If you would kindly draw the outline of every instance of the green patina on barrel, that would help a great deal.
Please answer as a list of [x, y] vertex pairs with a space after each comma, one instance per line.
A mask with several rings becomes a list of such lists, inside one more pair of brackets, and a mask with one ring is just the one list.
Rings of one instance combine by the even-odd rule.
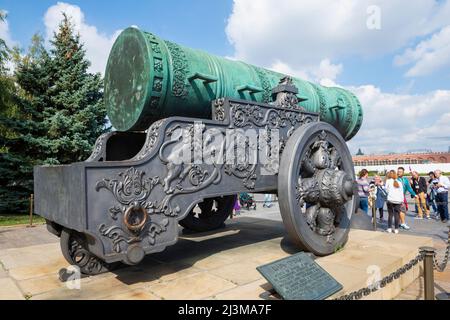
[[[128, 28], [119, 35], [110, 52], [105, 74], [105, 101], [109, 118], [113, 126], [120, 131], [137, 130], [146, 130], [155, 120], [171, 116], [211, 118], [211, 100], [222, 97], [239, 98], [264, 102], [271, 102], [271, 91], [285, 75], [238, 61], [234, 61], [189, 48], [161, 39], [150, 33], [134, 28]], [[321, 120], [329, 123], [336, 127], [346, 140], [351, 139], [358, 131], [362, 123], [363, 116], [361, 106], [358, 100], [351, 92], [335, 87], [325, 87], [293, 77], [293, 82], [299, 90], [300, 105], [309, 111], [320, 113]]]

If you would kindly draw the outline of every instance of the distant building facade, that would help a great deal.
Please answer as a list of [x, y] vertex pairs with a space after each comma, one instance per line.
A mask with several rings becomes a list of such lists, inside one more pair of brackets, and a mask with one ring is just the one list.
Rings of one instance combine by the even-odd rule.
[[426, 153], [410, 153], [398, 154], [376, 155], [359, 155], [353, 156], [353, 161], [355, 166], [363, 167], [366, 166], [375, 166], [398, 165], [423, 164], [446, 163], [450, 163], [450, 152], [430, 152]]

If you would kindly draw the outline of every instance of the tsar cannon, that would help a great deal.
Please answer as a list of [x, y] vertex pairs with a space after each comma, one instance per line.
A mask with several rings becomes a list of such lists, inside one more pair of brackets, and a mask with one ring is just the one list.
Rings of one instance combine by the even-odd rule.
[[179, 227], [201, 232], [219, 228], [230, 215], [238, 192], [277, 193], [282, 219], [290, 237], [300, 248], [321, 256], [331, 254], [345, 244], [356, 203], [353, 163], [346, 142], [356, 134], [362, 124], [362, 110], [358, 100], [353, 94], [340, 88], [329, 88], [237, 61], [233, 61], [181, 46], [134, 28], [127, 28], [117, 39], [110, 53], [105, 74], [105, 101], [109, 120], [116, 130], [102, 135], [97, 139], [91, 155], [86, 161], [62, 166], [36, 166], [34, 171], [35, 213], [46, 218], [48, 230], [60, 237], [62, 253], [69, 263], [78, 266], [84, 274], [94, 274], [105, 271], [117, 262], [137, 264], [148, 254], [161, 251], [177, 242]]

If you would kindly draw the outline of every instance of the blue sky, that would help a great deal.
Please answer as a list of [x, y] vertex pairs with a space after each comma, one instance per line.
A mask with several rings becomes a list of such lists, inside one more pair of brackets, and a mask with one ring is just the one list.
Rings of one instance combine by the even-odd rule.
[[[225, 29], [227, 18], [231, 12], [232, 1], [222, 0], [209, 1], [205, 0], [181, 1], [168, 0], [164, 1], [146, 1], [138, 0], [116, 1], [105, 1], [101, 0], [91, 1], [67, 1], [67, 3], [79, 6], [85, 15], [86, 22], [97, 27], [100, 32], [110, 34], [119, 29], [123, 29], [132, 25], [136, 25], [145, 30], [151, 31], [162, 37], [194, 47], [200, 48], [219, 55], [232, 55], [234, 49], [227, 40]], [[45, 0], [34, 1], [0, 0], [0, 7], [8, 12], [8, 16], [12, 37], [23, 45], [27, 44], [32, 35], [36, 32], [45, 32], [43, 17], [47, 9], [58, 2]]]
[[[238, 0], [144, 1], [140, 0], [116, 1], [69, 1], [61, 2], [45, 0], [34, 1], [0, 0], [0, 9], [8, 11], [7, 25], [0, 25], [0, 34], [9, 44], [27, 48], [32, 34], [39, 32], [48, 40], [59, 18], [61, 10], [71, 9], [86, 45], [87, 53], [93, 62], [93, 71], [102, 71], [110, 47], [119, 31], [131, 25], [136, 25], [163, 38], [219, 55], [235, 58], [328, 85], [342, 86], [355, 92], [363, 104], [365, 117], [361, 132], [349, 144], [353, 152], [358, 146], [369, 152], [378, 153], [425, 148], [446, 151], [450, 143], [450, 37], [450, 0], [422, 0], [410, 1], [408, 6], [401, 0], [351, 0], [339, 2], [331, 0]], [[379, 28], [371, 29], [365, 22], [374, 17], [379, 19]]]

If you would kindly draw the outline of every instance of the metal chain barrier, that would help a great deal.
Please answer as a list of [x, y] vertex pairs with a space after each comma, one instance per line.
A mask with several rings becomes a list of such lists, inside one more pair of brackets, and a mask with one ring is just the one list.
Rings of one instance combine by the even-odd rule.
[[405, 273], [420, 262], [424, 260], [425, 256], [428, 251], [423, 249], [431, 249], [433, 252], [433, 269], [443, 273], [447, 265], [448, 260], [450, 251], [450, 225], [449, 227], [448, 234], [447, 247], [445, 252], [443, 261], [440, 263], [437, 261], [436, 252], [433, 248], [421, 248], [420, 252], [416, 257], [406, 264], [374, 284], [368, 286], [344, 295], [334, 299], [335, 300], [358, 300], [384, 287], [388, 284], [401, 277]]
[[421, 252], [413, 259], [406, 264], [401, 267], [387, 276], [373, 284], [369, 285], [368, 286], [336, 298], [333, 300], [358, 300], [384, 287], [395, 280], [398, 279], [405, 273], [424, 259], [424, 254], [425, 253]]
[[443, 272], [445, 269], [447, 265], [449, 257], [450, 249], [450, 226], [448, 226], [448, 231], [447, 248], [446, 248], [443, 260], [441, 263], [439, 263], [435, 252], [433, 259], [434, 269], [440, 272]]

